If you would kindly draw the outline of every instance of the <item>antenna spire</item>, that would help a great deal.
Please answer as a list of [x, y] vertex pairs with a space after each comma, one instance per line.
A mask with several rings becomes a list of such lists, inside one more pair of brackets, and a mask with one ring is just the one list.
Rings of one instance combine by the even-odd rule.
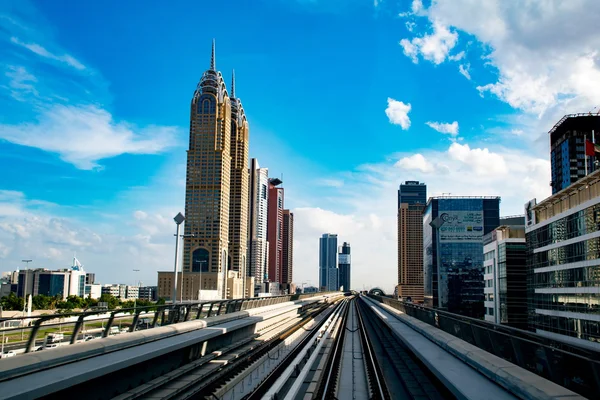
[[210, 69], [214, 71], [216, 70], [215, 67], [215, 39], [213, 39], [212, 44], [212, 49], [211, 60]]
[[231, 98], [235, 98], [235, 70], [232, 70], [232, 75], [231, 92]]

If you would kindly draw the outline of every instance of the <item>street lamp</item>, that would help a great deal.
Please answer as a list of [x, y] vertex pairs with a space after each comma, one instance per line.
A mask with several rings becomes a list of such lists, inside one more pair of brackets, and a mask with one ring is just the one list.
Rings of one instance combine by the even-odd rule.
[[179, 261], [179, 246], [180, 232], [181, 224], [185, 221], [185, 217], [182, 213], [178, 213], [174, 218], [176, 225], [176, 239], [175, 254], [174, 277], [173, 296], [172, 301], [175, 305], [177, 298], [177, 277]]
[[[134, 297], [134, 313], [135, 313], [137, 298], [138, 296], [139, 298], [139, 280], [138, 282], [138, 286], [137, 284], [138, 290], [138, 295], [135, 299]], [[138, 272], [141, 270], [137, 269], [133, 269], [133, 272]], [[135, 282], [134, 283], [135, 285]]]

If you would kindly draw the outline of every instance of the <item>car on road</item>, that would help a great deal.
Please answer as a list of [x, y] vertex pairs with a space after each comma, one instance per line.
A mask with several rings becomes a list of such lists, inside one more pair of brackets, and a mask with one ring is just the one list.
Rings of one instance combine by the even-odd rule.
[[9, 351], [2, 353], [1, 358], [7, 358], [16, 356], [16, 352], [12, 351]]

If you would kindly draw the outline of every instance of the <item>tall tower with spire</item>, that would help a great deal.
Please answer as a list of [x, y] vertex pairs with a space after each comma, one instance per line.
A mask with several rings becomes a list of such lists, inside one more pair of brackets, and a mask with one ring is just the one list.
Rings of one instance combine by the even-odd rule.
[[231, 126], [230, 131], [231, 135], [230, 142], [231, 166], [230, 180], [231, 184], [230, 195], [229, 236], [229, 252], [230, 260], [229, 269], [237, 272], [246, 285], [248, 236], [249, 178], [248, 174], [249, 154], [249, 127], [241, 101], [235, 94], [235, 72], [232, 70], [231, 97]]
[[[237, 138], [238, 133], [232, 131], [232, 105], [221, 73], [216, 70], [215, 45], [213, 40], [210, 68], [204, 72], [194, 93], [191, 103], [189, 148], [187, 156], [184, 245], [183, 262], [183, 274], [192, 274], [192, 279], [183, 278], [182, 293], [183, 299], [197, 299], [199, 289], [216, 290], [223, 299], [227, 294], [226, 284], [227, 267], [230, 262], [230, 218], [232, 155], [232, 137]], [[237, 110], [238, 120], [240, 114]]]

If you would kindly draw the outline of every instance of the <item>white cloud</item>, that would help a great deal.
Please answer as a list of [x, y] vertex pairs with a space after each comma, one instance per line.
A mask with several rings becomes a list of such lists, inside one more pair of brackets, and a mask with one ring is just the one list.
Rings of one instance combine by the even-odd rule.
[[444, 62], [450, 52], [456, 44], [458, 39], [458, 34], [439, 22], [433, 21], [433, 33], [419, 37], [416, 37], [411, 40], [403, 39], [400, 42], [405, 55], [411, 58], [414, 63], [417, 63], [419, 54], [425, 59], [437, 64]]
[[406, 104], [400, 101], [390, 98], [387, 99], [388, 106], [385, 111], [386, 114], [392, 124], [399, 125], [401, 126], [403, 130], [407, 130], [410, 126], [410, 119], [408, 115], [411, 109], [411, 104]]
[[426, 122], [426, 124], [438, 132], [451, 135], [452, 137], [456, 137], [458, 135], [459, 131], [459, 126], [457, 121], [450, 123], [428, 122]]
[[26, 101], [26, 95], [31, 94], [35, 96], [39, 95], [34, 85], [37, 81], [37, 78], [28, 72], [26, 68], [22, 66], [17, 66], [9, 65], [4, 75], [10, 79], [8, 84], [13, 98], [19, 101]]
[[97, 161], [123, 154], [156, 154], [175, 144], [177, 129], [173, 127], [150, 126], [143, 128], [138, 128], [128, 123], [114, 121], [112, 115], [105, 110], [92, 106], [72, 106], [54, 105], [43, 113], [36, 123], [24, 123], [17, 125], [0, 125], [0, 138], [16, 144], [32, 147], [59, 154], [61, 159], [72, 164], [81, 169], [92, 169], [98, 167]]
[[[578, 0], [561, 2], [543, 1], [509, 2], [477, 2], [470, 0], [438, 0], [420, 14], [426, 16], [432, 26], [447, 26], [473, 36], [489, 50], [486, 61], [498, 70], [498, 79], [477, 86], [481, 93], [490, 93], [513, 107], [548, 119], [546, 126], [552, 126], [552, 121], [569, 112], [587, 112], [592, 106], [600, 103], [600, 91], [596, 90], [600, 83], [600, 31], [591, 28], [600, 18], [600, 7], [596, 0]], [[442, 57], [431, 60], [437, 64]], [[406, 54], [414, 59], [415, 55], [410, 52]], [[410, 43], [421, 38], [415, 37]]]
[[460, 52], [454, 55], [448, 57], [449, 60], [454, 61], [459, 61], [465, 57], [465, 52], [463, 51]]
[[479, 148], [471, 149], [468, 144], [462, 145], [456, 142], [451, 144], [450, 148], [448, 150], [448, 155], [454, 160], [462, 162], [466, 167], [470, 168], [478, 175], [486, 176], [493, 175], [506, 175], [508, 171], [507, 165], [503, 156], [495, 153], [490, 152], [487, 148]]
[[322, 178], [324, 179], [320, 179], [316, 180], [316, 184], [320, 186], [331, 187], [333, 187], [338, 188], [343, 186], [344, 185], [344, 181], [340, 179], [332, 179]]
[[67, 54], [63, 55], [56, 55], [50, 52], [46, 49], [40, 45], [35, 43], [27, 43], [20, 41], [17, 37], [12, 37], [11, 42], [27, 49], [42, 57], [58, 61], [66, 64], [78, 70], [84, 70], [85, 66], [73, 57]]
[[406, 21], [408, 22], [405, 22], [406, 29], [411, 32], [413, 31], [416, 26], [416, 23], [410, 21]]
[[465, 77], [469, 80], [471, 80], [471, 76], [469, 71], [470, 67], [470, 64], [463, 64], [459, 65], [459, 72]]
[[429, 173], [434, 172], [435, 168], [433, 164], [424, 158], [425, 157], [421, 154], [418, 153], [411, 156], [405, 157], [401, 159], [396, 162], [395, 166], [402, 168], [406, 170], [418, 170], [425, 173]]

